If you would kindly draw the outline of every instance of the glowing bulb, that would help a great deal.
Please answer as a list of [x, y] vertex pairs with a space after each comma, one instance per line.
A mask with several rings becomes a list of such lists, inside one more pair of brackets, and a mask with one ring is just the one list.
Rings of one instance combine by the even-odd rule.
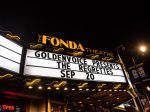
[[140, 46], [140, 51], [145, 52], [146, 51], [146, 47], [144, 46]]
[[80, 88], [79, 91], [82, 91], [82, 88]]
[[31, 89], [34, 87], [30, 86], [27, 88]]
[[86, 91], [89, 91], [89, 88], [87, 88]]
[[98, 91], [101, 91], [101, 89], [98, 89]]
[[56, 90], [57, 90], [61, 89], [57, 87]]
[[79, 101], [79, 103], [82, 103], [82, 101]]
[[38, 89], [41, 90], [42, 88], [42, 86], [39, 86]]
[[92, 89], [92, 91], [95, 91], [95, 89]]
[[69, 89], [66, 87], [63, 89], [66, 91]]
[[52, 87], [47, 87], [48, 90], [52, 89], [50, 88]]
[[147, 90], [150, 91], [150, 87], [148, 85]]

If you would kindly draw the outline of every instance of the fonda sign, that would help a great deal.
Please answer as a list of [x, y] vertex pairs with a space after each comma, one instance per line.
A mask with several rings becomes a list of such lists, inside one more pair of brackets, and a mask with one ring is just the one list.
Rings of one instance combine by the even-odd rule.
[[41, 41], [42, 39], [41, 43], [42, 41], [42, 44], [50, 44], [54, 46], [59, 46], [60, 47], [65, 46], [66, 48], [79, 50], [84, 51], [85, 51], [85, 50], [81, 43], [79, 43], [77, 44], [76, 42], [72, 41], [67, 41], [69, 40], [65, 41], [61, 39], [57, 39], [59, 38], [49, 36], [43, 35]]
[[44, 35], [39, 35], [38, 43], [42, 45], [44, 46], [42, 47], [46, 47], [44, 48], [49, 50], [47, 51], [53, 52], [58, 51], [56, 52], [57, 54], [59, 50], [60, 52], [61, 51], [65, 49], [65, 51], [69, 51], [66, 53], [70, 55], [71, 54], [75, 56], [75, 55], [82, 56], [93, 59], [103, 60], [112, 61], [114, 60], [114, 54], [109, 52], [101, 51], [93, 49], [88, 48], [84, 46], [80, 43], [75, 42], [70, 40], [66, 40], [60, 39], [56, 37]]
[[126, 81], [123, 70], [120, 64], [116, 63], [106, 62], [104, 61], [92, 60], [84, 58], [71, 56], [67, 55], [52, 53], [43, 51], [33, 50], [28, 49], [27, 51], [25, 64], [24, 71], [24, 75], [40, 76], [56, 78], [63, 78], [77, 80], [98, 81], [97, 82], [105, 81], [103, 82], [120, 82], [125, 83]]

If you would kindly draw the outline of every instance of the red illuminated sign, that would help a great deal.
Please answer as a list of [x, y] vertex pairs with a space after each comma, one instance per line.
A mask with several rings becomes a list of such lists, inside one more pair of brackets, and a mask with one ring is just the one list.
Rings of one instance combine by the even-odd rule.
[[4, 110], [8, 110], [11, 111], [15, 110], [15, 107], [11, 105], [7, 105], [3, 104], [5, 105], [0, 105], [0, 108]]

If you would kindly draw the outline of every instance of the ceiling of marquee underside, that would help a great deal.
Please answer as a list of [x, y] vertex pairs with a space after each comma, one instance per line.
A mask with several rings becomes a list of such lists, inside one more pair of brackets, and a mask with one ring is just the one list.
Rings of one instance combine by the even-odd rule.
[[[68, 107], [70, 110], [74, 108], [78, 110], [79, 109], [83, 110], [88, 108], [89, 110], [98, 107], [96, 108], [101, 108], [101, 106], [107, 108], [113, 108], [122, 103], [131, 99], [131, 97], [128, 93], [127, 91], [129, 87], [128, 84], [124, 83], [113, 83], [99, 82], [85, 81], [71, 80], [67, 80], [52, 78], [44, 78], [40, 77], [22, 76], [14, 75], [13, 77], [9, 77], [1, 78], [0, 81], [0, 87], [1, 89], [0, 94], [9, 94], [9, 92], [12, 92], [19, 93], [15, 96], [22, 97], [35, 98], [42, 97], [46, 95], [59, 99], [67, 100]], [[41, 90], [38, 89], [39, 86], [43, 86]], [[29, 86], [31, 86], [34, 88], [30, 89], [29, 90]]]

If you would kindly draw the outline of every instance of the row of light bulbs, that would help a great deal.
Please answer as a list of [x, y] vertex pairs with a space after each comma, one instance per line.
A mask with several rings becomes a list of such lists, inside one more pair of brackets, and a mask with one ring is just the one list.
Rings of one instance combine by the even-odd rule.
[[[84, 102], [80, 101], [77, 103], [81, 104]], [[110, 105], [116, 106], [115, 105], [117, 104], [114, 103]], [[111, 104], [108, 102], [105, 103], [108, 105], [109, 105]], [[88, 105], [93, 106], [93, 104], [91, 103]], [[66, 110], [71, 111], [71, 109], [69, 108]], [[98, 107], [101, 108], [103, 107], [99, 105]], [[119, 100], [119, 98], [117, 98], [115, 99]], [[99, 103], [101, 100], [98, 100]], [[79, 110], [77, 111], [82, 111], [80, 110]]]
[[[122, 90], [123, 89], [116, 90], [118, 89], [111, 90], [113, 89], [106, 90], [108, 89], [101, 90], [103, 89], [91, 89], [91, 91], [97, 91], [95, 90], [100, 91], [128, 91], [126, 89]], [[82, 91], [83, 90], [90, 91], [90, 89], [88, 88], [84, 89], [80, 88], [77, 89], [74, 88], [70, 89], [70, 90], [74, 91], [77, 90]], [[38, 89], [41, 90], [44, 88], [42, 86], [38, 86]], [[64, 87], [63, 90], [67, 91], [68, 89], [69, 91], [69, 88], [65, 87]], [[47, 90], [51, 90], [52, 89], [49, 85], [47, 88]], [[28, 86], [29, 89], [32, 89], [34, 87], [32, 86]], [[56, 90], [60, 90], [60, 88], [58, 87], [56, 88], [54, 89]]]

